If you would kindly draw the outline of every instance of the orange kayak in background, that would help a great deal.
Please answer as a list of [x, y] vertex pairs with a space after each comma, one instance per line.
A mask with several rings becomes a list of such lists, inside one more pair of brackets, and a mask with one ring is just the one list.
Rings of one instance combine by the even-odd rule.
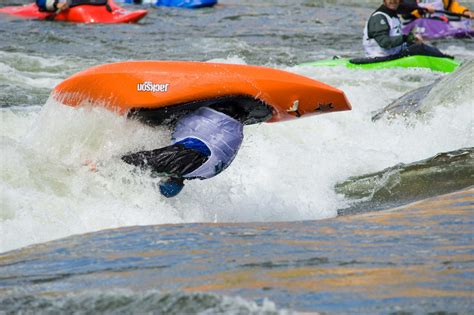
[[130, 61], [96, 66], [75, 74], [55, 87], [52, 94], [54, 99], [68, 106], [102, 106], [119, 113], [137, 117], [152, 124], [159, 124], [170, 118], [178, 116], [203, 106], [220, 109], [230, 106], [235, 106], [246, 115], [245, 123], [250, 124], [264, 121], [273, 122], [282, 121], [319, 114], [339, 111], [350, 110], [351, 106], [344, 93], [336, 88], [306, 77], [280, 70], [257, 66], [183, 61]]
[[85, 4], [72, 7], [57, 14], [49, 12], [40, 12], [38, 6], [34, 3], [28, 5], [18, 6], [13, 6], [0, 8], [0, 13], [3, 13], [23, 18], [32, 19], [62, 21], [80, 23], [133, 23], [137, 22], [147, 14], [147, 10], [128, 11], [109, 0], [107, 5], [95, 5]]

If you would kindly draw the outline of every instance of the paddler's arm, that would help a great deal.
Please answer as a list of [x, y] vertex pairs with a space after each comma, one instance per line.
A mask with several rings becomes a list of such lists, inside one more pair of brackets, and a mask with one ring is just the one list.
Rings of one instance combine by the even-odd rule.
[[451, 12], [460, 14], [464, 14], [467, 12], [469, 12], [469, 10], [467, 7], [463, 6], [457, 1], [448, 1], [444, 0], [444, 5], [447, 10]]
[[405, 35], [393, 36], [389, 36], [390, 28], [387, 19], [382, 15], [373, 15], [368, 22], [368, 37], [374, 39], [383, 49], [388, 49], [399, 46], [405, 42], [407, 42], [407, 38]]
[[468, 16], [470, 19], [474, 19], [474, 12], [469, 10], [465, 10], [463, 14]]
[[64, 1], [66, 2], [58, 2], [56, 6], [57, 7], [57, 11], [56, 11], [58, 14], [58, 10], [60, 12], [65, 10], [69, 8], [69, 1]]
[[150, 169], [157, 174], [167, 176], [180, 178], [198, 168], [207, 161], [208, 157], [197, 150], [188, 148], [181, 144], [175, 144], [162, 148], [149, 151], [142, 151], [125, 155], [121, 158], [126, 163], [137, 166], [143, 169]]
[[468, 18], [474, 19], [474, 12], [473, 12], [466, 7], [461, 5], [458, 1], [454, 0], [443, 0], [444, 7], [447, 11], [458, 14], [461, 14]]

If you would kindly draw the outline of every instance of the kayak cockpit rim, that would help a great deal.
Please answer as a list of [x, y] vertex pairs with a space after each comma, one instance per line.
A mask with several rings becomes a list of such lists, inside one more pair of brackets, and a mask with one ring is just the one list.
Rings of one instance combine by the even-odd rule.
[[197, 100], [180, 104], [176, 104], [155, 108], [134, 108], [128, 111], [127, 117], [136, 119], [150, 125], [173, 124], [178, 119], [184, 115], [201, 107], [208, 107], [224, 113], [246, 125], [250, 125], [267, 121], [272, 118], [276, 111], [269, 105], [257, 98], [246, 95], [231, 95], [201, 100]]

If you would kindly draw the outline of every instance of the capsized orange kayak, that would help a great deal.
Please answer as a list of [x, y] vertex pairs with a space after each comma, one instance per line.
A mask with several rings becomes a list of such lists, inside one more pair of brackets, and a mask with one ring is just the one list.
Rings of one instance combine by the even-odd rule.
[[0, 8], [0, 13], [3, 13], [23, 18], [29, 19], [50, 20], [71, 22], [80, 23], [133, 23], [137, 22], [147, 14], [147, 10], [142, 10], [128, 11], [114, 3], [112, 0], [108, 0], [108, 5], [97, 5], [85, 4], [72, 7], [57, 14], [48, 12], [42, 12], [35, 3], [21, 6], [13, 6]]
[[234, 106], [246, 114], [245, 124], [250, 124], [264, 121], [273, 122], [289, 120], [301, 117], [331, 112], [350, 110], [351, 106], [344, 93], [336, 88], [306, 77], [280, 70], [258, 66], [182, 61], [130, 61], [96, 66], [77, 73], [56, 86], [53, 92], [53, 98], [62, 103], [71, 106], [103, 106], [118, 113], [136, 116], [152, 124], [159, 124], [174, 116], [178, 116], [202, 106], [208, 106], [216, 109]]

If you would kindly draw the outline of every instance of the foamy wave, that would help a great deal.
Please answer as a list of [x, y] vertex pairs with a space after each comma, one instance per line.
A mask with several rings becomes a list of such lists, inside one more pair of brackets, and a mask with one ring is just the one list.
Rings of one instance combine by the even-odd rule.
[[271, 300], [265, 299], [261, 304], [238, 297], [230, 297], [204, 293], [161, 293], [157, 291], [151, 291], [143, 293], [134, 293], [123, 290], [119, 290], [107, 293], [95, 292], [84, 294], [72, 294], [60, 297], [45, 297], [34, 295], [13, 294], [5, 296], [0, 299], [0, 310], [9, 313], [40, 313], [44, 314], [59, 313], [93, 313], [108, 314], [112, 313], [127, 314], [131, 313], [136, 314], [152, 313], [157, 314], [244, 314], [259, 315], [257, 314], [274, 315], [298, 314], [296, 312], [285, 310], [279, 310]]

